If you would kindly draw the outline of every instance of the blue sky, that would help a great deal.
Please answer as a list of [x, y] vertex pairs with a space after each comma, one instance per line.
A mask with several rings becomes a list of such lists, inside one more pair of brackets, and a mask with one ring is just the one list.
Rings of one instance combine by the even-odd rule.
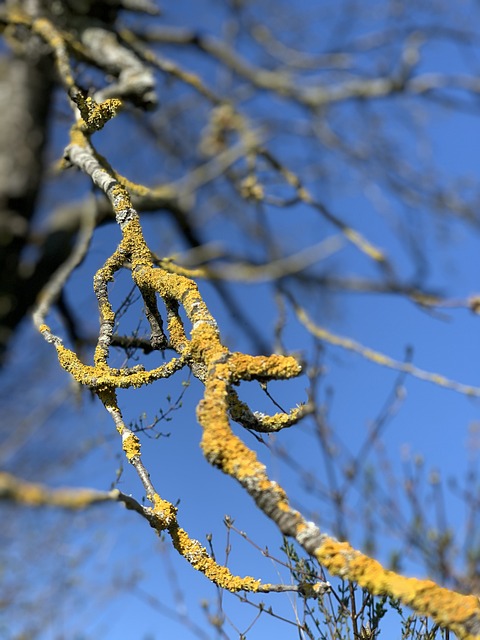
[[[294, 142], [282, 123], [301, 129], [312, 115], [267, 94], [239, 104], [252, 118], [272, 116], [278, 123], [265, 133], [265, 143], [290, 168], [306, 169], [306, 182], [313, 195], [387, 253], [401, 282], [410, 282], [417, 266], [402, 240], [404, 227], [414, 228], [412, 245], [429, 264], [421, 284], [454, 299], [464, 299], [479, 290], [479, 229], [432, 213], [424, 200], [402, 205], [388, 186], [388, 168], [383, 175], [383, 159], [397, 151], [410, 167], [446, 188], [463, 175], [474, 181], [479, 170], [479, 118], [426, 102], [391, 98], [367, 106], [351, 102], [334, 109], [329, 124], [354, 145], [380, 150], [362, 166], [352, 166], [339, 150], [317, 149], [307, 134]], [[206, 599], [215, 612], [216, 589], [176, 554], [168, 540], [161, 541], [136, 514], [120, 513], [116, 505], [73, 516], [67, 528], [61, 530], [55, 555], [64, 563], [65, 597], [55, 607], [56, 613], [42, 637], [49, 638], [195, 638], [194, 634], [148, 605], [141, 594], [147, 592], [167, 606], [193, 619], [211, 638], [218, 637], [206, 623], [201, 601]], [[204, 545], [210, 532], [217, 558], [224, 560], [227, 541], [225, 514], [259, 547], [282, 559], [280, 535], [235, 483], [204, 462], [199, 446], [201, 434], [194, 412], [202, 393], [201, 385], [183, 371], [172, 379], [141, 390], [123, 392], [119, 395], [126, 422], [136, 422], [144, 412], [146, 424], [180, 397], [189, 380], [181, 405], [156, 427], [163, 435], [157, 439], [142, 437], [144, 461], [161, 496], [179, 505], [179, 523]], [[392, 498], [410, 521], [409, 506], [403, 487], [405, 469], [422, 456], [424, 482], [418, 493], [433, 529], [438, 518], [430, 472], [440, 473], [444, 485], [448, 527], [454, 528], [461, 553], [466, 506], [446, 485], [452, 477], [463, 483], [472, 451], [472, 431], [478, 423], [479, 401], [408, 376], [402, 381], [402, 405], [382, 430], [382, 447], [368, 449], [361, 467], [371, 469], [383, 494]], [[428, 312], [402, 296], [293, 289], [317, 323], [401, 361], [411, 346], [414, 365], [464, 383], [480, 386], [478, 316], [463, 307]], [[340, 452], [336, 461], [338, 477], [367, 440], [369, 431], [397, 382], [399, 373], [377, 366], [337, 347], [324, 345], [317, 401], [328, 409], [328, 423]], [[101, 444], [53, 477], [53, 483], [110, 488], [121, 465], [119, 489], [142, 500], [142, 488], [132, 469], [122, 462], [120, 446], [107, 415], [85, 393], [74, 412], [49, 416], [44, 425], [47, 434], [50, 423], [66, 442], [100, 440]], [[334, 532], [333, 508], [302, 481], [275, 451], [282, 446], [324, 489], [327, 485], [324, 460], [310, 420], [259, 443], [239, 427], [234, 428], [267, 465], [271, 476], [286, 488], [294, 504], [302, 507], [329, 532]], [[154, 181], [177, 178], [178, 166], [166, 165], [124, 115], [98, 135], [98, 145], [114, 167], [136, 180]], [[302, 204], [285, 209], [266, 206], [263, 213], [286, 256], [338, 232], [315, 211]], [[385, 563], [404, 541], [395, 537], [403, 528], [382, 520], [382, 505], [365, 503], [362, 474], [348, 493], [345, 518], [351, 543], [362, 549], [369, 532], [365, 514], [369, 507], [374, 513], [377, 558]], [[90, 285], [94, 272], [114, 249], [121, 234], [109, 224], [96, 232], [88, 259], [72, 277], [67, 294], [90, 332], [95, 329], [96, 305]], [[205, 240], [221, 245], [226, 255], [264, 256], [264, 248], [250, 244], [238, 230], [238, 217], [222, 218], [222, 203], [205, 190], [198, 194], [195, 209], [204, 221]], [[296, 637], [295, 627], [264, 614], [251, 626], [258, 611], [225, 593], [224, 610], [234, 624], [224, 626], [231, 639], [246, 631], [249, 640], [273, 635], [280, 640]], [[235, 572], [252, 574], [268, 582], [288, 581], [288, 573], [237, 534], [231, 532], [229, 565]], [[237, 301], [259, 331], [271, 337], [278, 313], [269, 284], [232, 285]], [[162, 23], [193, 26], [217, 34], [224, 19], [224, 4], [206, 1], [198, 4], [184, 1], [165, 7]], [[310, 272], [380, 279], [377, 267], [346, 242], [339, 250]], [[440, 40], [422, 51], [424, 60], [417, 71], [472, 72], [476, 64]], [[211, 284], [198, 283], [229, 347], [250, 352], [253, 346], [233, 320]], [[167, 217], [143, 217], [147, 240], [153, 250], [168, 254], [185, 249]], [[316, 344], [290, 312], [283, 337], [287, 349], [311, 358]], [[86, 178], [68, 175], [65, 184], [57, 179], [44, 196], [44, 211], [85, 190]], [[308, 381], [304, 375], [297, 380], [270, 385], [274, 398], [287, 409], [307, 399]], [[293, 622], [300, 603], [287, 594], [250, 598], [255, 602], [262, 600]], [[40, 350], [54, 388], [67, 386], [66, 376], [51, 367], [55, 354], [25, 329], [29, 343]], [[240, 395], [255, 409], [272, 413], [277, 410], [253, 382], [240, 386]], [[206, 62], [171, 49], [167, 53], [197, 67], [211, 85], [218, 79]], [[326, 37], [324, 23], [312, 19], [303, 41], [306, 49]], [[424, 576], [428, 571], [417, 556], [404, 553], [402, 568], [412, 575]], [[377, 27], [366, 10], [365, 20], [342, 32], [344, 40]], [[111, 288], [118, 305], [130, 287], [125, 274]], [[137, 304], [122, 321], [125, 327], [136, 327], [140, 312]], [[66, 141], [64, 127], [58, 127], [52, 158]], [[76, 564], [76, 555], [86, 544], [89, 562]], [[399, 483], [393, 492], [384, 474], [392, 474]], [[282, 192], [285, 187], [271, 184], [265, 190]], [[458, 22], [468, 24], [469, 5]], [[308, 11], [317, 10], [315, 3], [303, 2]], [[135, 154], [139, 139], [143, 145], [137, 161]], [[74, 597], [70, 579], [79, 581]], [[424, 138], [413, 128], [421, 122]], [[325, 3], [321, 9], [332, 9], [336, 3]], [[281, 10], [271, 20], [281, 22]], [[132, 580], [138, 587], [124, 588]]]

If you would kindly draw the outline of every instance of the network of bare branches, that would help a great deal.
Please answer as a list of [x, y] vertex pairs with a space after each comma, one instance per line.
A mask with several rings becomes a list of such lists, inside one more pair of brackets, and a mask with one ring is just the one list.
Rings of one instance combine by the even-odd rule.
[[[117, 502], [141, 516], [145, 538], [153, 531], [219, 590], [218, 614], [207, 611], [207, 620], [218, 637], [228, 637], [222, 594], [228, 591], [259, 613], [245, 631], [230, 623], [237, 637], [244, 639], [262, 616], [293, 624], [300, 638], [377, 638], [387, 610], [399, 614], [403, 638], [480, 638], [475, 522], [478, 515], [475, 463], [468, 469], [470, 490], [454, 486], [469, 510], [463, 568], [452, 558], [454, 542], [438, 506], [436, 526], [429, 523], [422, 500], [423, 464], [419, 458], [405, 462], [404, 476], [399, 482], [381, 442], [382, 433], [403, 406], [407, 378], [474, 401], [480, 394], [480, 386], [415, 363], [409, 349], [402, 360], [331, 327], [328, 310], [339, 295], [399, 300], [431, 318], [460, 308], [478, 315], [480, 297], [473, 291], [451, 298], [442, 287], [429, 285], [433, 255], [424, 229], [445, 235], [458, 225], [478, 231], [478, 191], [473, 181], [453, 176], [436, 160], [427, 117], [441, 109], [478, 118], [480, 87], [475, 61], [480, 39], [469, 27], [470, 4], [459, 14], [441, 2], [306, 3], [294, 11], [284, 3], [230, 1], [180, 2], [178, 9], [161, 8], [151, 0], [7, 0], [0, 10], [0, 28], [5, 44], [0, 64], [0, 230], [1, 236], [0, 355], [5, 376], [33, 371], [27, 344], [33, 344], [38, 366], [55, 372], [61, 391], [54, 397], [35, 375], [45, 416], [33, 411], [15, 433], [1, 429], [4, 471], [0, 474], [0, 498], [12, 509], [53, 507], [78, 513]], [[143, 392], [160, 388], [188, 371], [201, 390], [195, 416], [201, 428], [201, 450], [207, 463], [232, 478], [282, 535], [281, 560], [225, 518], [227, 540], [236, 535], [289, 574], [290, 585], [235, 571], [217, 559], [211, 536], [204, 546], [180, 525], [183, 507], [164, 497], [159, 469], [146, 454], [161, 440], [157, 425], [179, 412], [188, 383], [149, 425], [124, 418], [133, 403], [141, 416]], [[114, 427], [74, 452], [67, 440], [62, 452], [63, 469], [120, 437], [126, 466], [134, 470], [142, 490], [117, 488], [124, 461], [109, 469], [111, 488], [56, 488], [22, 471], [21, 459], [46, 460], [37, 450], [35, 430], [63, 406], [70, 414], [88, 393], [102, 406]], [[348, 455], [329, 425], [325, 357], [326, 350], [395, 372], [390, 392], [356, 452]], [[398, 555], [387, 565], [376, 560], [375, 509], [421, 559], [433, 580], [408, 577]], [[261, 455], [265, 447], [302, 483], [308, 495], [328, 504], [328, 515], [318, 518], [275, 479]], [[316, 477], [282, 441], [285, 429], [299, 430], [307, 422], [322, 455], [323, 472]], [[157, 595], [128, 584], [125, 588], [197, 637], [210, 637], [200, 623], [162, 604]], [[349, 499], [360, 483], [367, 540], [362, 552], [353, 547]], [[304, 609], [292, 622], [264, 605], [258, 594], [293, 593]], [[379, 490], [362, 463], [373, 450], [387, 482], [406, 487], [398, 502]], [[428, 480], [437, 507], [444, 499], [440, 475]], [[18, 411], [18, 400], [6, 384], [5, 405]], [[247, 390], [255, 384], [261, 391], [261, 412]], [[414, 528], [402, 514], [402, 499], [412, 508]], [[454, 47], [464, 55], [458, 69], [448, 57]], [[31, 314], [36, 333], [33, 337], [22, 321]], [[39, 629], [26, 625], [22, 632], [42, 637]], [[369, 214], [352, 215], [352, 208], [366, 208]], [[84, 275], [93, 270], [93, 289]], [[50, 349], [38, 347], [41, 335]], [[16, 604], [5, 598], [5, 610]]]

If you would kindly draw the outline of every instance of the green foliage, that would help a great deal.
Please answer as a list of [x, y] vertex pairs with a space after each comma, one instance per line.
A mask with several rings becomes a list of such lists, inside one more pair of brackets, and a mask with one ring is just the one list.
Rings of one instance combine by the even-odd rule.
[[[415, 616], [396, 599], [387, 596], [375, 597], [354, 583], [343, 580], [329, 580], [330, 590], [314, 600], [305, 601], [304, 618], [299, 626], [300, 637], [312, 640], [371, 640], [378, 638], [391, 637], [391, 627], [398, 628], [401, 640], [448, 640], [453, 637], [448, 631], [430, 622], [428, 618]], [[286, 557], [292, 580], [299, 585], [306, 584], [315, 584], [319, 579], [326, 580], [324, 570], [309, 557], [300, 554], [296, 545], [284, 538], [281, 550]]]

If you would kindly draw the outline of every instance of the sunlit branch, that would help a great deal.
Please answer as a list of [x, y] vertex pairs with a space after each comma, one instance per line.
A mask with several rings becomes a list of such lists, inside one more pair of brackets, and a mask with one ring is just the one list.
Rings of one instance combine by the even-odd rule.
[[125, 503], [128, 508], [134, 508], [134, 502], [136, 511], [143, 510], [130, 496], [125, 496], [117, 490], [107, 492], [94, 490], [87, 488], [52, 488], [39, 483], [29, 482], [10, 473], [0, 472], [0, 500], [15, 502], [22, 505], [33, 507], [48, 506], [73, 510], [82, 510], [97, 504], [112, 501], [116, 502], [120, 501]]
[[[34, 315], [37, 328], [56, 349], [59, 363], [76, 381], [92, 390], [103, 404], [121, 438], [125, 457], [138, 474], [150, 506], [139, 508], [138, 502], [121, 498], [119, 492], [54, 492], [2, 476], [4, 494], [26, 504], [57, 504], [76, 508], [99, 501], [118, 499], [145, 517], [157, 533], [167, 532], [176, 550], [197, 570], [219, 587], [232, 591], [282, 591], [286, 588], [262, 583], [257, 578], [234, 576], [227, 567], [219, 565], [201, 544], [178, 525], [176, 507], [160, 495], [142, 458], [140, 437], [125, 425], [116, 390], [140, 387], [171, 376], [186, 365], [204, 385], [204, 395], [197, 407], [197, 418], [202, 428], [201, 448], [208, 463], [236, 480], [280, 531], [294, 540], [333, 575], [357, 584], [374, 595], [388, 595], [440, 625], [449, 627], [462, 640], [480, 639], [480, 604], [477, 596], [459, 594], [429, 581], [409, 578], [384, 568], [379, 562], [328, 535], [291, 506], [286, 491], [270, 477], [259, 456], [232, 432], [231, 419], [257, 431], [274, 432], [292, 426], [312, 410], [310, 403], [270, 416], [258, 413], [239, 400], [234, 389], [241, 382], [289, 380], [303, 374], [303, 365], [292, 355], [255, 356], [231, 351], [222, 343], [220, 329], [193, 279], [155, 264], [130, 195], [128, 180], [123, 180], [96, 151], [90, 138], [116, 115], [122, 104], [117, 98], [102, 98], [120, 93], [124, 98], [134, 86], [124, 78], [144, 71], [128, 54], [124, 76], [116, 58], [125, 54], [116, 35], [100, 29], [102, 56], [114, 54], [115, 60], [106, 60], [105, 68], [112, 70], [119, 81], [97, 93], [98, 101], [78, 89], [68, 57], [67, 36], [46, 19], [18, 18], [17, 22], [40, 36], [52, 49], [64, 87], [73, 102], [76, 118], [65, 154], [64, 167], [73, 166], [90, 178], [93, 184], [107, 196], [122, 234], [121, 243], [95, 274], [94, 289], [101, 320], [93, 364], [85, 364], [76, 352], [67, 348], [44, 322], [54, 300], [87, 250], [92, 222], [81, 236], [73, 256], [48, 285]], [[418, 94], [439, 83], [438, 78], [408, 78], [408, 67], [417, 61], [404, 59], [398, 75], [353, 80], [330, 87], [301, 87], [287, 74], [263, 69], [249, 63], [224, 43], [186, 31], [182, 41], [202, 49], [259, 88], [269, 89], [311, 108], [356, 97], [383, 97], [416, 88]], [[144, 301], [153, 345], [160, 349], [168, 344], [178, 355], [158, 368], [147, 370], [143, 364], [121, 369], [109, 366], [110, 349], [114, 341], [115, 316], [108, 289], [121, 270], [127, 270]], [[260, 155], [294, 189], [298, 199], [317, 210], [363, 253], [382, 267], [387, 274], [393, 273], [384, 253], [361, 234], [331, 213], [323, 204], [315, 201], [298, 176], [280, 163], [267, 151], [251, 144], [242, 149], [238, 156], [251, 152]], [[355, 352], [372, 361], [470, 395], [480, 395], [480, 390], [390, 359], [347, 338], [339, 337], [313, 324], [301, 307], [294, 306], [297, 316], [312, 334], [330, 343]], [[296, 584], [296, 590], [306, 597], [319, 597], [330, 585], [318, 582], [312, 585]], [[194, 190], [208, 179], [202, 168], [191, 175]], [[137, 88], [139, 98], [145, 98], [150, 76], [147, 72]], [[167, 311], [166, 334], [157, 304], [157, 296], [162, 299]], [[260, 200], [263, 190], [256, 184], [244, 185]], [[239, 137], [250, 135], [240, 118], [236, 126]], [[177, 68], [170, 68], [181, 80], [195, 83]], [[94, 40], [76, 45], [85, 55]], [[221, 174], [226, 164], [214, 165]], [[475, 83], [468, 83], [470, 91], [477, 91]], [[130, 183], [131, 188], [138, 193], [143, 189]]]
[[480, 387], [464, 384], [450, 379], [440, 374], [427, 371], [419, 368], [408, 362], [404, 362], [398, 361], [380, 352], [367, 347], [356, 341], [350, 338], [341, 336], [330, 331], [314, 323], [303, 308], [296, 304], [292, 297], [288, 296], [292, 303], [298, 319], [308, 330], [311, 334], [330, 344], [358, 354], [364, 358], [378, 365], [382, 366], [411, 375], [419, 379], [430, 382], [439, 386], [444, 387], [468, 396], [480, 397]]

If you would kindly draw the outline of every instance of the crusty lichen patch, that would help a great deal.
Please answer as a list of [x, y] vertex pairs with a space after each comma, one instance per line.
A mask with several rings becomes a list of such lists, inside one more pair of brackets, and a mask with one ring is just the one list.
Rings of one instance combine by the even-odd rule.
[[133, 458], [140, 455], [141, 444], [139, 439], [136, 435], [131, 432], [126, 432], [122, 437], [122, 446], [126, 456], [129, 462], [131, 462]]
[[[480, 609], [477, 597], [461, 595], [439, 587], [431, 581], [408, 578], [386, 570], [376, 561], [361, 554], [345, 542], [341, 543], [327, 536], [290, 506], [285, 491], [268, 477], [265, 466], [258, 460], [256, 453], [231, 431], [230, 417], [249, 429], [275, 431], [293, 425], [310, 409], [301, 405], [289, 413], [267, 416], [254, 412], [237, 398], [234, 386], [243, 381], [287, 380], [302, 373], [302, 366], [292, 355], [252, 356], [241, 353], [232, 353], [222, 344], [218, 327], [193, 280], [173, 270], [154, 265], [137, 214], [132, 206], [126, 180], [119, 181], [113, 169], [95, 150], [90, 141], [91, 135], [117, 113], [120, 104], [114, 100], [98, 104], [79, 93], [73, 78], [61, 33], [47, 21], [38, 20], [34, 24], [24, 23], [45, 39], [53, 48], [64, 83], [76, 100], [82, 119], [72, 127], [70, 143], [65, 156], [65, 164], [74, 164], [91, 177], [96, 186], [103, 190], [110, 201], [122, 234], [122, 240], [117, 248], [95, 275], [94, 286], [100, 317], [99, 335], [93, 365], [84, 364], [75, 352], [65, 347], [42, 320], [37, 323], [46, 340], [54, 344], [61, 366], [81, 384], [89, 387], [95, 392], [111, 415], [122, 438], [126, 457], [135, 467], [153, 507], [146, 511], [151, 525], [158, 531], [168, 532], [176, 549], [198, 570], [220, 587], [233, 591], [256, 591], [263, 585], [255, 578], [234, 576], [228, 568], [218, 565], [197, 540], [193, 539], [177, 524], [177, 508], [157, 494], [141, 459], [140, 437], [126, 428], [117, 402], [116, 389], [131, 387], [136, 388], [171, 375], [186, 364], [205, 385], [204, 397], [197, 407], [197, 418], [203, 430], [201, 446], [208, 461], [238, 481], [251, 495], [260, 509], [275, 522], [284, 534], [295, 537], [302, 546], [333, 574], [354, 581], [374, 594], [387, 594], [397, 598], [421, 615], [430, 615], [437, 624], [448, 626], [461, 638], [471, 640], [480, 638]], [[109, 299], [108, 288], [119, 269], [129, 268], [135, 286], [154, 304], [157, 296], [165, 302], [170, 346], [178, 355], [156, 369], [148, 370], [142, 365], [126, 369], [109, 367], [109, 354], [116, 318]], [[344, 233], [374, 259], [382, 263], [385, 257], [354, 232], [345, 227]], [[25, 489], [25, 500], [32, 503], [42, 499], [37, 487]], [[318, 335], [340, 344], [339, 338], [316, 329]], [[180, 314], [182, 308], [191, 327], [185, 328]], [[344, 347], [357, 349], [356, 345], [343, 343]], [[136, 192], [148, 193], [137, 184]]]
[[153, 503], [153, 513], [158, 517], [158, 521], [162, 530], [167, 528], [176, 522], [177, 514], [177, 508], [173, 504], [166, 500], [162, 499], [156, 492], [150, 499]]
[[19, 504], [33, 507], [46, 506], [58, 507], [73, 510], [80, 510], [97, 503], [112, 500], [112, 492], [108, 493], [89, 489], [77, 488], [52, 488], [41, 484], [28, 482], [14, 475], [4, 472], [0, 472], [0, 494], [4, 500], [6, 498], [14, 501]]
[[174, 545], [178, 552], [187, 559], [194, 568], [202, 572], [213, 582], [220, 587], [232, 592], [237, 592], [242, 590], [251, 591], [257, 591], [261, 585], [261, 581], [249, 576], [243, 577], [233, 575], [227, 567], [219, 565], [211, 558], [204, 547], [196, 539], [191, 539], [183, 529], [177, 526], [172, 526], [169, 530]]
[[157, 531], [167, 531], [176, 550], [191, 564], [193, 568], [205, 574], [208, 579], [218, 586], [233, 592], [242, 590], [249, 591], [257, 591], [261, 585], [261, 581], [248, 576], [244, 577], [236, 576], [226, 567], [218, 564], [208, 553], [206, 549], [195, 539], [191, 538], [184, 529], [179, 526], [177, 520], [177, 508], [169, 502], [161, 498], [157, 493], [150, 497], [153, 504], [151, 523]]
[[385, 569], [379, 562], [356, 551], [347, 542], [340, 542], [327, 537], [314, 553], [318, 560], [332, 574], [355, 582], [375, 595], [390, 595], [398, 599], [421, 615], [431, 616], [438, 624], [449, 627], [462, 638], [476, 638], [465, 631], [465, 624], [472, 619], [479, 619], [479, 599], [474, 596], [466, 596], [440, 587], [432, 581], [406, 577]]

